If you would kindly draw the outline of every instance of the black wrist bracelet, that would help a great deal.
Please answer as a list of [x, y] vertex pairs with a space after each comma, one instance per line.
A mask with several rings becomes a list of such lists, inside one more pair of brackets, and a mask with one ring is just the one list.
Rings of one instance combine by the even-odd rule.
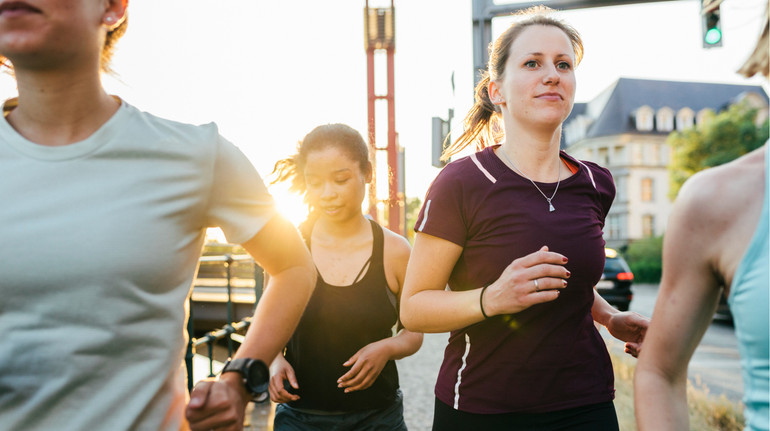
[[481, 313], [485, 319], [488, 319], [489, 317], [486, 313], [483, 306], [483, 296], [485, 291], [489, 285], [487, 285], [482, 288], [479, 301]]

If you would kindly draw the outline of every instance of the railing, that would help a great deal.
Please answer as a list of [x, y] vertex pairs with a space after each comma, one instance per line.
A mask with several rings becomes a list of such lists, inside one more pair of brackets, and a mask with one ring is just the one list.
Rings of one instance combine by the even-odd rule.
[[[190, 314], [187, 328], [188, 334], [188, 344], [185, 359], [188, 381], [188, 390], [192, 390], [194, 382], [193, 371], [193, 359], [198, 348], [206, 346], [209, 360], [209, 377], [214, 377], [214, 345], [221, 340], [226, 339], [228, 356], [230, 358], [235, 350], [233, 342], [242, 343], [244, 335], [251, 322], [251, 315], [262, 294], [264, 282], [264, 274], [262, 268], [257, 265], [249, 255], [225, 255], [216, 256], [204, 256], [200, 258], [200, 265], [189, 303]], [[226, 313], [224, 326], [206, 333], [199, 338], [195, 338], [195, 319], [194, 312], [196, 304], [208, 302], [212, 303], [225, 304]], [[247, 304], [251, 312], [236, 321], [234, 308], [236, 304]], [[253, 289], [253, 297], [243, 291]]]

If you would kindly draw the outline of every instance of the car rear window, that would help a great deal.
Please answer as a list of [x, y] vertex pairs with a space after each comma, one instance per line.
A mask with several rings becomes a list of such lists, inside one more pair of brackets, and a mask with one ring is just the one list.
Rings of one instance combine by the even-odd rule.
[[607, 258], [605, 264], [605, 271], [612, 272], [623, 272], [627, 271], [626, 267], [620, 259], [614, 258]]

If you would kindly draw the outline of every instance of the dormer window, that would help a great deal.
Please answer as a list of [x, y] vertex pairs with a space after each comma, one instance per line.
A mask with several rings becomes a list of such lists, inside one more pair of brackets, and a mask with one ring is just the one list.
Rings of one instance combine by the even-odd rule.
[[635, 120], [635, 125], [637, 130], [642, 131], [652, 131], [654, 123], [654, 111], [650, 106], [644, 105], [636, 110], [634, 114]]
[[712, 110], [708, 108], [704, 108], [697, 112], [696, 117], [695, 116], [696, 125], [701, 126], [711, 118], [712, 118], [714, 114]]
[[656, 126], [657, 131], [664, 132], [669, 132], [673, 131], [674, 127], [674, 112], [671, 108], [667, 107], [663, 107], [658, 110], [656, 114]]
[[692, 128], [694, 125], [695, 114], [693, 110], [687, 107], [681, 109], [677, 112], [676, 119], [676, 127], [677, 131], [683, 131]]

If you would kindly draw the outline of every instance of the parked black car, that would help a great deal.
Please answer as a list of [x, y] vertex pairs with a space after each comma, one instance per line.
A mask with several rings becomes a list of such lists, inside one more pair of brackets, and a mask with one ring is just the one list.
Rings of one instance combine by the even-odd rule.
[[717, 307], [714, 317], [716, 319], [728, 323], [732, 323], [733, 317], [727, 301], [724, 291], [720, 295], [720, 300]]
[[597, 283], [596, 288], [600, 295], [609, 303], [621, 311], [627, 311], [633, 297], [633, 293], [631, 287], [634, 277], [627, 263], [619, 253], [615, 250], [610, 248], [605, 248], [605, 265], [603, 274], [601, 280]]

